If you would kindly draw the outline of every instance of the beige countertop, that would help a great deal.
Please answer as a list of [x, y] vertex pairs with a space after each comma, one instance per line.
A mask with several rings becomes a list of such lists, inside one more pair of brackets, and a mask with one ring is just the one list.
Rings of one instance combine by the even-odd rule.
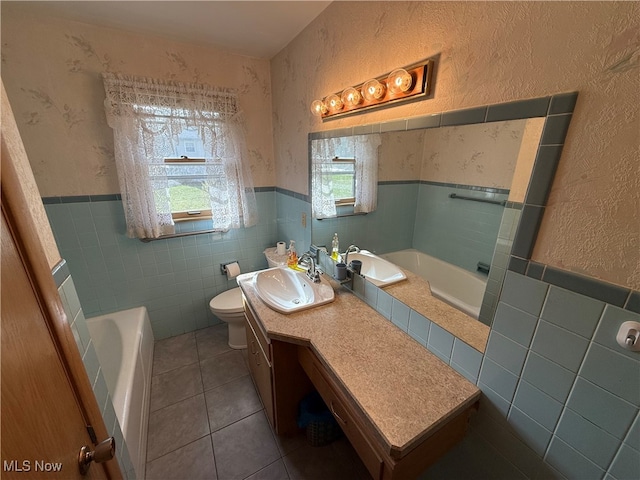
[[490, 327], [433, 296], [428, 282], [419, 276], [407, 270], [403, 270], [407, 277], [406, 281], [399, 282], [382, 288], [384, 291], [432, 321], [480, 352], [484, 354], [490, 331]]
[[335, 301], [330, 304], [286, 315], [274, 311], [261, 301], [252, 282], [257, 271], [238, 276], [238, 282], [268, 337], [277, 340], [310, 346], [363, 411], [388, 447], [390, 451], [409, 451], [423, 439], [429, 436], [442, 424], [474, 403], [480, 396], [479, 389], [345, 288], [332, 281], [335, 292]]

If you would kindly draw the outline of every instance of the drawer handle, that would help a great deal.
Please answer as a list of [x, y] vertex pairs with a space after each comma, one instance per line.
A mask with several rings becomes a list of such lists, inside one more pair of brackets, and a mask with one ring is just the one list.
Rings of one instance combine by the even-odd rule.
[[257, 351], [255, 354], [256, 362], [256, 363], [259, 367], [261, 365], [260, 358], [261, 354], [260, 356]]
[[253, 339], [251, 342], [251, 353], [255, 355], [257, 352], [256, 348], [255, 347], [255, 342]]
[[333, 403], [334, 402], [330, 402], [330, 408], [331, 412], [336, 418], [336, 419], [344, 425], [348, 424], [347, 423], [335, 410]]

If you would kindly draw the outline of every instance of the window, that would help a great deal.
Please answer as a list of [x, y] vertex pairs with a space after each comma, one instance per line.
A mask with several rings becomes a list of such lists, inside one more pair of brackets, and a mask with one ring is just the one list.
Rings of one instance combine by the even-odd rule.
[[378, 154], [377, 150], [380, 143], [380, 134], [372, 134], [347, 137], [325, 138], [311, 140], [311, 181], [312, 213], [313, 217], [318, 219], [336, 217], [338, 212], [337, 207], [353, 206], [353, 210], [349, 212], [341, 212], [341, 214], [358, 213], [366, 213], [376, 210], [377, 203]]
[[[181, 221], [197, 219], [211, 218], [211, 205], [209, 195], [209, 184], [210, 180], [206, 170], [204, 159], [174, 158], [169, 158], [165, 160], [165, 174], [168, 181], [168, 192], [171, 215], [174, 221]], [[160, 203], [163, 190], [155, 191], [156, 203]]]
[[355, 163], [355, 158], [337, 157], [333, 158], [331, 163], [326, 165], [328, 170], [327, 174], [331, 177], [331, 181], [333, 185], [333, 195], [336, 205], [351, 205], [355, 204], [356, 188]]
[[257, 208], [244, 137], [244, 125], [238, 106], [235, 92], [202, 85], [169, 82], [104, 73], [103, 77], [107, 96], [105, 104], [108, 123], [113, 128], [116, 163], [125, 212], [128, 236], [140, 238], [154, 238], [175, 233], [175, 221], [210, 218], [210, 229], [226, 231], [231, 228], [254, 225], [257, 221]]

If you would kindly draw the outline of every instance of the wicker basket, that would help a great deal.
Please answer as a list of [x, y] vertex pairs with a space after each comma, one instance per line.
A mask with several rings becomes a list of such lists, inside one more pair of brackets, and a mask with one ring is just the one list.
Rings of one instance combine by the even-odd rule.
[[307, 425], [306, 434], [309, 444], [315, 447], [323, 446], [328, 444], [339, 438], [343, 434], [335, 419], [331, 418], [327, 420], [322, 420], [312, 421]]
[[313, 392], [307, 396], [301, 401], [299, 406], [298, 425], [301, 428], [306, 428], [306, 434], [308, 442], [313, 446], [320, 446], [327, 445], [341, 436], [342, 432], [335, 419], [317, 392]]

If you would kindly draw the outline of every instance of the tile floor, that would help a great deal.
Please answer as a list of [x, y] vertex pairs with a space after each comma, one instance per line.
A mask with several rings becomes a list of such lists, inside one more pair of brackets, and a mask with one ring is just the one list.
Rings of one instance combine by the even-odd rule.
[[303, 434], [294, 438], [280, 438], [272, 432], [251, 379], [246, 361], [246, 351], [231, 350], [227, 344], [227, 326], [224, 324], [156, 342], [155, 349], [150, 406], [146, 480], [190, 479], [217, 479], [221, 480], [242, 479], [281, 480], [292, 479], [347, 480], [370, 479], [369, 474], [351, 446], [344, 437], [325, 447], [311, 447]]

